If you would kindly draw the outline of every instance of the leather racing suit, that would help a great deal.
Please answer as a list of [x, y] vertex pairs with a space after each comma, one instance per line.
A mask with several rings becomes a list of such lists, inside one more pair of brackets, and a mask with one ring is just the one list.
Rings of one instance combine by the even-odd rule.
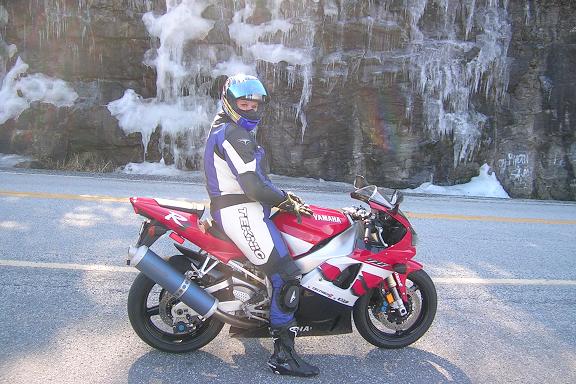
[[294, 284], [299, 284], [300, 271], [292, 259], [279, 231], [270, 218], [271, 208], [285, 201], [286, 194], [272, 183], [262, 169], [265, 154], [264, 150], [256, 141], [254, 131], [250, 131], [237, 125], [223, 112], [216, 116], [207, 139], [204, 157], [204, 169], [207, 182], [207, 189], [211, 202], [211, 215], [227, 235], [251, 262], [263, 271], [272, 283], [272, 296], [270, 312], [270, 324], [272, 328], [282, 327], [294, 321], [294, 313], [297, 307], [297, 299], [291, 306], [290, 298], [286, 301], [282, 292]]

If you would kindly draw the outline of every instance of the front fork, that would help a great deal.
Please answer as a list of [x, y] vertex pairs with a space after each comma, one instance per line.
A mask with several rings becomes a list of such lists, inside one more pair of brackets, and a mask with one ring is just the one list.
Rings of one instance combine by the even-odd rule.
[[386, 300], [390, 306], [398, 311], [401, 316], [405, 316], [407, 314], [407, 310], [404, 304], [404, 299], [408, 300], [407, 299], [406, 289], [405, 284], [405, 277], [404, 279], [396, 272], [395, 272], [386, 278], [386, 283], [388, 287], [388, 292], [385, 296]]

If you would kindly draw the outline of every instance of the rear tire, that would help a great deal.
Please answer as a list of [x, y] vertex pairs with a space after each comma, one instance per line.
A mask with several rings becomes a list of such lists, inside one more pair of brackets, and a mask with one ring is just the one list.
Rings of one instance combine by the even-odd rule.
[[359, 299], [354, 306], [353, 313], [354, 322], [359, 333], [370, 343], [380, 348], [393, 349], [405, 347], [413, 343], [425, 334], [433, 322], [437, 308], [437, 294], [434, 284], [426, 272], [422, 270], [418, 270], [409, 274], [406, 281], [409, 298], [408, 315], [401, 319], [392, 316], [388, 307], [387, 312], [383, 312], [381, 308], [386, 307], [380, 288], [373, 289]]
[[[206, 345], [216, 337], [223, 327], [224, 323], [213, 317], [204, 320], [194, 329], [185, 333], [176, 333], [160, 318], [160, 300], [167, 292], [141, 272], [134, 281], [129, 292], [127, 309], [130, 322], [135, 332], [144, 342], [157, 349], [172, 353], [184, 353], [196, 350]], [[186, 260], [184, 256], [174, 256], [168, 261], [181, 272], [185, 272], [189, 263], [182, 262]], [[170, 305], [178, 304], [178, 300]]]

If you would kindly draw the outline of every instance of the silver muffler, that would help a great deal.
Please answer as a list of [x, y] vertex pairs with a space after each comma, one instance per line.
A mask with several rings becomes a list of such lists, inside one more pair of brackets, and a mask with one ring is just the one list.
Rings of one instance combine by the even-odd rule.
[[152, 280], [168, 291], [175, 297], [187, 305], [200, 315], [207, 318], [213, 315], [217, 309], [218, 305], [218, 300], [213, 296], [205, 291], [146, 246], [130, 247], [129, 252], [129, 256], [130, 264], [139, 270]]
[[221, 321], [239, 328], [247, 329], [263, 326], [263, 322], [241, 319], [224, 312], [218, 309], [219, 300], [207, 292], [176, 269], [165, 260], [145, 246], [135, 247], [131, 246], [128, 255], [129, 264], [135, 267], [178, 299], [204, 318], [213, 316]]

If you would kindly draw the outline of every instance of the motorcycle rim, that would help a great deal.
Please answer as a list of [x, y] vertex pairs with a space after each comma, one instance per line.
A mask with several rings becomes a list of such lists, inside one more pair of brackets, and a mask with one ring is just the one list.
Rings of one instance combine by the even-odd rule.
[[[161, 317], [160, 308], [162, 297], [168, 293], [153, 281], [144, 275], [139, 273], [131, 287], [128, 300], [128, 313], [131, 324], [134, 330], [141, 339], [154, 348], [171, 353], [183, 353], [193, 351], [202, 347], [207, 344], [218, 335], [224, 324], [216, 318], [203, 319], [194, 329], [184, 333], [175, 333], [164, 321]], [[173, 258], [169, 261], [184, 273], [180, 264]], [[175, 300], [172, 305], [178, 304]]]
[[361, 335], [370, 343], [381, 348], [401, 348], [413, 343], [425, 334], [429, 328], [435, 316], [437, 305], [437, 297], [435, 288], [431, 279], [422, 269], [409, 274], [406, 282], [409, 299], [408, 304], [409, 314], [403, 318], [392, 315], [390, 311], [385, 313], [379, 312], [382, 305], [383, 296], [378, 289], [374, 289], [359, 299], [354, 307], [353, 314], [356, 327]]

